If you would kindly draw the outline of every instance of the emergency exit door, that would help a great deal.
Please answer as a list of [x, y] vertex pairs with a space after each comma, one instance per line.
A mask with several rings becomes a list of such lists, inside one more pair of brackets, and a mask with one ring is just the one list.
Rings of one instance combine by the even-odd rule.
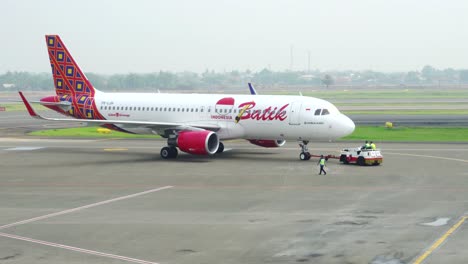
[[300, 102], [294, 102], [292, 103], [291, 104], [289, 122], [290, 125], [299, 125], [301, 124], [300, 117], [300, 112], [302, 103]]

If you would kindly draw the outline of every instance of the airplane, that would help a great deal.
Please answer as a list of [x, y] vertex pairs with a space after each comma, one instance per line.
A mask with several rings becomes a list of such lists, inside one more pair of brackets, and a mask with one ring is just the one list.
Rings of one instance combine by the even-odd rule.
[[330, 102], [317, 98], [304, 96], [266, 95], [215, 94], [117, 93], [110, 93], [97, 90], [86, 77], [58, 35], [45, 35], [52, 72], [56, 95], [44, 97], [37, 103], [71, 118], [52, 118], [39, 115], [20, 90], [19, 94], [31, 117], [52, 121], [81, 122], [98, 125], [121, 132], [144, 134], [157, 134], [167, 139], [167, 145], [161, 149], [160, 156], [164, 159], [175, 159], [178, 155], [178, 150], [195, 155], [212, 155], [224, 152], [224, 145], [221, 141], [232, 139], [245, 139], [255, 145], [268, 148], [281, 147], [288, 140], [299, 141], [301, 147], [300, 160], [311, 159], [306, 145], [311, 141], [333, 140], [351, 134], [355, 128], [353, 121], [342, 113]]

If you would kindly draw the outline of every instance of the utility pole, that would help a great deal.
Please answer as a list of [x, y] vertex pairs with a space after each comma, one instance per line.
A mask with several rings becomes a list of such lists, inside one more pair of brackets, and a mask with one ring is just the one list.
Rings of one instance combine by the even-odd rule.
[[291, 45], [290, 48], [290, 71], [293, 71], [293, 45]]

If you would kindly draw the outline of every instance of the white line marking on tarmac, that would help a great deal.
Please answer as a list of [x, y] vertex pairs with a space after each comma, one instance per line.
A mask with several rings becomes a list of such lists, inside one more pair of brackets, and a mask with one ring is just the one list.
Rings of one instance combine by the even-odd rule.
[[0, 233], [0, 236], [30, 242], [49, 246], [59, 248], [65, 249], [78, 252], [94, 255], [105, 257], [109, 258], [122, 260], [135, 263], [146, 264], [157, 264], [159, 263], [147, 261], [139, 259], [122, 256], [118, 255], [95, 251], [71, 246], [44, 241], [30, 238], [13, 235], [4, 233]]
[[100, 205], [107, 204], [112, 202], [119, 201], [126, 199], [132, 198], [150, 193], [159, 191], [172, 188], [175, 186], [166, 186], [164, 187], [158, 188], [145, 191], [129, 195], [111, 199], [79, 207], [58, 212], [25, 220], [5, 225], [1, 226], [0, 225], [0, 230], [14, 226], [16, 226], [28, 223], [53, 217], [66, 214], [85, 209], [95, 207]]
[[425, 158], [429, 158], [440, 159], [454, 161], [468, 163], [468, 160], [458, 159], [454, 158], [450, 158], [437, 156], [424, 155], [412, 154], [403, 153], [389, 152], [384, 153], [387, 154], [393, 154], [405, 156], [421, 157]]
[[428, 226], [432, 226], [436, 227], [446, 225], [450, 219], [451, 218], [437, 218], [437, 220], [431, 222], [425, 223], [420, 224], [423, 225]]
[[14, 148], [3, 149], [6, 151], [29, 151], [36, 150], [44, 148], [45, 147], [12, 147]]

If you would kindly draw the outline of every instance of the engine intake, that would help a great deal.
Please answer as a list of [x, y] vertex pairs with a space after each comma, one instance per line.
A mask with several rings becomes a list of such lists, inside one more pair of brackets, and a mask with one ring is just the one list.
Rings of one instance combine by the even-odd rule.
[[179, 132], [176, 143], [180, 150], [187, 153], [197, 155], [210, 155], [215, 154], [218, 149], [219, 145], [219, 139], [216, 133], [211, 131], [204, 130], [202, 131], [185, 131]]
[[252, 139], [247, 140], [252, 144], [263, 147], [268, 148], [272, 148], [281, 147], [287, 142], [284, 140], [270, 140]]

